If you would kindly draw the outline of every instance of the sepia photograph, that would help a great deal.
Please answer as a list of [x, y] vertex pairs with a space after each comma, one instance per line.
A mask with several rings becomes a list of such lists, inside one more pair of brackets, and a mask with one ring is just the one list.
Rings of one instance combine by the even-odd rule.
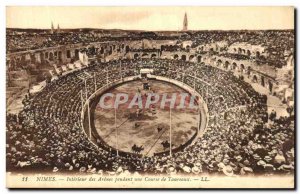
[[193, 6], [6, 6], [5, 48], [6, 74], [6, 188], [64, 188], [177, 189], [294, 189], [296, 172], [295, 163], [295, 25], [295, 8], [291, 6], [251, 6], [245, 7]]

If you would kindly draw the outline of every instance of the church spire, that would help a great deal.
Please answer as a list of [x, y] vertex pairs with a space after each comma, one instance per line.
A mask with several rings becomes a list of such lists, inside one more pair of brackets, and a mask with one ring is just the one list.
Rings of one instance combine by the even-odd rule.
[[51, 34], [55, 33], [54, 32], [54, 26], [52, 21], [51, 23]]
[[57, 33], [60, 33], [60, 27], [58, 23], [57, 29]]
[[188, 29], [188, 23], [187, 14], [186, 12], [184, 16], [183, 27], [183, 31], [187, 31]]

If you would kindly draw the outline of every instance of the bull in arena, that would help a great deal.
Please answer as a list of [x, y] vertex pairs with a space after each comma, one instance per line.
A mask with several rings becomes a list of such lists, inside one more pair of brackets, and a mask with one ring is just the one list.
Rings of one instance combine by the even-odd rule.
[[[164, 149], [165, 150], [169, 148], [170, 148], [170, 144], [167, 140], [165, 141], [164, 141], [161, 143]], [[173, 146], [175, 144], [172, 144], [172, 148]]]
[[144, 150], [144, 147], [142, 146], [138, 146], [135, 144], [134, 144], [131, 149], [132, 149], [132, 152], [137, 154], [142, 153], [140, 152]]
[[163, 127], [157, 127], [157, 131], [158, 133], [162, 131], [163, 129]]

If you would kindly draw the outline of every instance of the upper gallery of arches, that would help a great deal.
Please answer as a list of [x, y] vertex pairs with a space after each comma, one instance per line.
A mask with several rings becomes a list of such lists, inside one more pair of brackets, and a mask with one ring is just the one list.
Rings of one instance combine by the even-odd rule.
[[[108, 30], [86, 29], [84, 31], [60, 29], [60, 33], [52, 33], [46, 30], [39, 30], [35, 31], [23, 29], [7, 29], [7, 57], [6, 62], [8, 71], [14, 71], [33, 67], [38, 68], [52, 67], [54, 63], [57, 67], [78, 61], [86, 57], [91, 61], [107, 61], [125, 58], [163, 58], [203, 63], [210, 65], [215, 61], [221, 60], [223, 63], [215, 63], [226, 70], [238, 70], [241, 72], [247, 72], [240, 69], [242, 63], [246, 67], [251, 66], [251, 70], [265, 74], [275, 79], [278, 72], [286, 67], [293, 67], [294, 45], [294, 30], [278, 30], [266, 31], [262, 30], [254, 31], [194, 31], [174, 32], [170, 31], [150, 32], [146, 32], [115, 30], [113, 31]], [[293, 74], [292, 68], [288, 69], [285, 74]]]

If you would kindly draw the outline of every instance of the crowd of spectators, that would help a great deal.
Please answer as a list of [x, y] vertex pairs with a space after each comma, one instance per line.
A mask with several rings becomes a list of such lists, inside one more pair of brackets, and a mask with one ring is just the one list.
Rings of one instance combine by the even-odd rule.
[[[58, 46], [62, 45], [77, 44], [87, 45], [93, 42], [116, 41], [126, 41], [147, 39], [156, 40], [171, 40], [188, 41], [192, 41], [191, 49], [200, 45], [209, 44], [221, 41], [226, 41], [229, 47], [232, 43], [240, 42], [246, 42], [253, 45], [260, 45], [266, 48], [266, 52], [269, 53], [267, 59], [259, 59], [257, 62], [261, 64], [266, 62], [277, 67], [282, 67], [285, 63], [285, 56], [284, 58], [285, 51], [290, 51], [294, 46], [294, 35], [293, 30], [280, 30], [258, 31], [204, 31], [188, 32], [188, 36], [181, 37], [183, 36], [166, 34], [161, 33], [160, 35], [153, 35], [134, 33], [120, 33], [113, 36], [108, 32], [99, 34], [92, 31], [84, 30], [86, 31], [71, 31], [60, 33], [56, 33], [52, 34], [48, 33], [37, 33], [25, 32], [21, 34], [13, 35], [9, 32], [6, 37], [7, 47], [6, 49], [8, 53], [22, 51], [39, 49]], [[185, 51], [189, 52], [189, 49], [176, 45], [165, 45], [160, 51]]]
[[[111, 175], [120, 174], [200, 174], [204, 173], [225, 175], [229, 176], [261, 174], [265, 175], [280, 174], [292, 174], [294, 169], [294, 122], [292, 117], [268, 119], [266, 104], [266, 96], [260, 95], [248, 84], [237, 78], [230, 73], [210, 66], [177, 60], [149, 59], [140, 59], [136, 60], [124, 60], [95, 64], [62, 76], [51, 82], [40, 92], [34, 95], [28, 94], [23, 102], [24, 108], [18, 115], [8, 114], [6, 131], [7, 135], [6, 153], [7, 161], [7, 171], [12, 172], [38, 171], [42, 172], [94, 173]], [[97, 89], [110, 82], [116, 81], [128, 76], [137, 75], [139, 68], [154, 67], [154, 74], [181, 81], [195, 88], [205, 99], [210, 117], [207, 129], [196, 141], [181, 151], [174, 153], [172, 157], [166, 154], [147, 157], [131, 154], [117, 157], [113, 149], [108, 147], [99, 139], [93, 142], [88, 138], [81, 124], [82, 96], [85, 96], [84, 89], [84, 79], [87, 79], [87, 97], [95, 91], [94, 79], [96, 79]]]
[[[285, 51], [289, 51], [294, 48], [294, 30], [276, 30], [254, 31], [250, 31], [244, 30], [246, 31], [214, 31], [196, 32], [192, 37], [193, 42], [192, 47], [196, 47], [200, 45], [213, 43], [221, 41], [227, 41], [228, 47], [232, 44], [238, 42], [245, 42], [251, 45], [260, 45], [265, 48], [265, 52], [269, 53], [267, 59], [260, 57], [255, 61], [259, 64], [263, 64], [267, 62], [270, 65], [280, 68], [285, 65]], [[238, 56], [231, 56], [239, 59], [242, 56], [240, 55]], [[247, 55], [243, 55], [247, 58]]]

